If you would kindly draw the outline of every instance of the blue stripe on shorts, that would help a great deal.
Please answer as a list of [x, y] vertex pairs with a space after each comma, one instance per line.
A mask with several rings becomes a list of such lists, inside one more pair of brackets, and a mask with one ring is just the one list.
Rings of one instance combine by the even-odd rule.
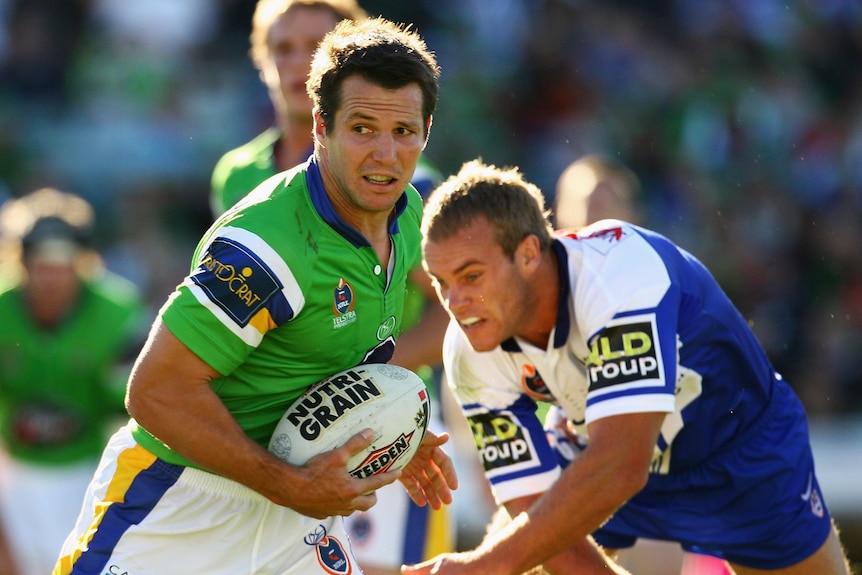
[[76, 561], [71, 575], [101, 575], [119, 540], [131, 526], [139, 524], [158, 503], [166, 492], [176, 483], [184, 467], [167, 463], [158, 459], [151, 465], [137, 472], [124, 494], [123, 500], [112, 502], [108, 508], [87, 548]]

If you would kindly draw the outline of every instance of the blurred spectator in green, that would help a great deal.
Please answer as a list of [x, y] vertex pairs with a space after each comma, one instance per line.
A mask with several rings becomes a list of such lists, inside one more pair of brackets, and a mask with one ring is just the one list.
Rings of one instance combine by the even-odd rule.
[[7, 257], [1, 270], [0, 311], [3, 327], [0, 331], [0, 441], [4, 457], [0, 470], [0, 520], [21, 575], [51, 572], [68, 526], [74, 522], [80, 507], [80, 500], [92, 476], [112, 424], [124, 416], [123, 398], [127, 374], [145, 335], [146, 319], [142, 302], [133, 284], [105, 270], [93, 245], [94, 210], [82, 197], [45, 187], [21, 198], [8, 200], [0, 210], [0, 231]]

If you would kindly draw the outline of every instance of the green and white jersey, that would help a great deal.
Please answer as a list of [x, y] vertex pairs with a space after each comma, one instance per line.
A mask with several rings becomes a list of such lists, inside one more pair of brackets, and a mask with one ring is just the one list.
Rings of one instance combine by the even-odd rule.
[[[308, 163], [273, 176], [216, 221], [197, 246], [192, 271], [159, 311], [168, 330], [223, 376], [210, 384], [247, 435], [265, 447], [275, 426], [290, 403], [314, 383], [334, 373], [363, 363], [386, 362], [391, 358], [403, 317], [407, 272], [420, 261], [421, 197], [411, 185], [398, 201], [390, 232], [393, 248], [389, 269], [383, 269], [374, 249], [363, 236], [337, 215], [325, 192], [313, 157]], [[170, 463], [192, 465], [140, 428], [133, 430], [137, 441]]]

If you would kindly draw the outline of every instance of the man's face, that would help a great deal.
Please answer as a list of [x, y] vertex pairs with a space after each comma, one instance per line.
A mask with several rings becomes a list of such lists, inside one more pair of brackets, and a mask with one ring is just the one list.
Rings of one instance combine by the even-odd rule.
[[66, 316], [78, 297], [81, 285], [81, 281], [78, 275], [74, 258], [65, 256], [61, 258], [43, 252], [28, 259], [25, 263], [27, 275], [26, 293], [31, 312], [40, 324], [53, 325]]
[[423, 250], [425, 268], [432, 277], [440, 299], [469, 340], [473, 348], [478, 351], [490, 351], [507, 339], [517, 334], [526, 309], [524, 305], [530, 296], [524, 276], [514, 260], [506, 255], [495, 237], [495, 228], [483, 217], [476, 217], [469, 226], [461, 229], [454, 235], [440, 242], [424, 241]]
[[325, 187], [336, 209], [343, 218], [352, 223], [352, 217], [364, 217], [363, 212], [389, 212], [412, 178], [419, 157], [425, 145], [426, 126], [422, 118], [422, 92], [418, 85], [412, 84], [396, 90], [385, 89], [355, 74], [347, 78], [341, 88], [340, 104], [328, 133], [319, 114], [315, 115], [315, 137], [318, 142], [317, 152]]
[[271, 94], [282, 97], [281, 106], [291, 115], [297, 115], [311, 119], [312, 105], [306, 91], [306, 83], [313, 55], [319, 43], [327, 33], [335, 27], [338, 21], [336, 14], [326, 7], [297, 5], [276, 19], [269, 30], [268, 41], [270, 55], [262, 72], [263, 78]]

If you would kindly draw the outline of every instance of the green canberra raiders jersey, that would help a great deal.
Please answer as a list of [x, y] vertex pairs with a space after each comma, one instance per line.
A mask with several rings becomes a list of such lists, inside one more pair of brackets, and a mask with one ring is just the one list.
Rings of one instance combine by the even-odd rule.
[[[210, 385], [246, 433], [261, 445], [267, 446], [274, 427], [290, 403], [314, 383], [334, 373], [364, 363], [382, 363], [390, 360], [403, 317], [407, 272], [420, 261], [420, 229], [422, 199], [410, 186], [398, 201], [390, 229], [393, 253], [388, 270], [383, 269], [374, 249], [362, 235], [338, 217], [324, 190], [314, 157], [306, 164], [273, 176], [216, 221], [198, 245], [191, 273], [170, 297], [160, 312], [166, 327], [191, 350], [223, 375]], [[168, 462], [192, 465], [138, 427], [134, 432], [137, 441]]]

